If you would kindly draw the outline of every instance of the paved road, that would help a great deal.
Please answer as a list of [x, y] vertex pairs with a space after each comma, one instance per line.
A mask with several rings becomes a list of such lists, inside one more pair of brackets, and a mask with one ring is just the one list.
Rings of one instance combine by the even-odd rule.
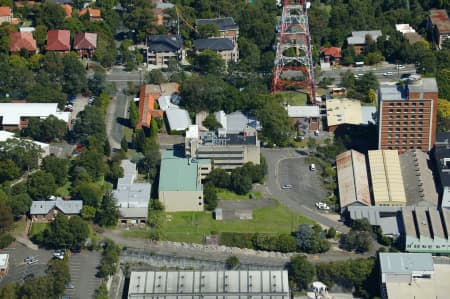
[[[285, 149], [269, 149], [263, 148], [262, 153], [267, 162], [268, 168], [268, 173], [266, 177], [266, 187], [268, 192], [273, 196], [281, 201], [286, 207], [303, 215], [327, 227], [334, 227], [337, 231], [345, 233], [350, 229], [338, 221], [339, 216], [335, 214], [325, 214], [314, 208], [314, 202], [323, 200], [326, 194], [321, 187], [316, 173], [312, 174], [308, 169], [308, 167], [304, 160], [307, 157], [294, 149], [289, 148]], [[280, 189], [282, 184], [292, 184], [294, 188], [288, 191]]]
[[71, 298], [80, 299], [84, 299], [93, 298], [97, 289], [101, 282], [101, 279], [96, 277], [97, 269], [100, 263], [101, 256], [101, 252], [89, 251], [82, 251], [81, 253], [77, 253], [73, 254], [69, 257], [69, 265], [71, 277], [71, 282], [74, 286], [74, 289], [65, 289], [65, 295], [67, 295]]

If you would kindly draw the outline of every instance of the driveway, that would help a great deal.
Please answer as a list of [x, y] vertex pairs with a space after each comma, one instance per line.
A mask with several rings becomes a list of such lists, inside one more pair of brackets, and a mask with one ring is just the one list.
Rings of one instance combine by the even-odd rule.
[[72, 254], [69, 258], [69, 263], [71, 278], [71, 282], [74, 286], [74, 289], [65, 289], [65, 295], [70, 296], [70, 298], [83, 299], [93, 298], [97, 289], [99, 286], [102, 280], [96, 277], [97, 268], [100, 264], [101, 254], [100, 252], [83, 251], [80, 253], [76, 253]]
[[[265, 148], [260, 151], [265, 158], [268, 166], [268, 173], [266, 177], [266, 189], [272, 196], [280, 200], [286, 207], [303, 215], [317, 222], [326, 227], [334, 227], [337, 231], [345, 233], [350, 229], [338, 221], [340, 216], [333, 213], [325, 213], [320, 211], [315, 208], [315, 202], [323, 200], [326, 196], [326, 192], [322, 186], [320, 177], [318, 173], [310, 171], [306, 162], [307, 152], [303, 150], [298, 150], [290, 148], [282, 149], [269, 149]], [[289, 184], [293, 185], [291, 190], [284, 190], [280, 187], [285, 184]]]

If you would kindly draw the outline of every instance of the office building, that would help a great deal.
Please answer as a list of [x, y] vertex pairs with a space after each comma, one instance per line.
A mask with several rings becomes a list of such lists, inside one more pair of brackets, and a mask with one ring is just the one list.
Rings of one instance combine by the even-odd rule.
[[447, 13], [446, 9], [432, 9], [428, 18], [427, 23], [427, 30], [431, 38], [433, 43], [440, 49], [442, 48], [442, 44], [450, 38], [450, 20]]

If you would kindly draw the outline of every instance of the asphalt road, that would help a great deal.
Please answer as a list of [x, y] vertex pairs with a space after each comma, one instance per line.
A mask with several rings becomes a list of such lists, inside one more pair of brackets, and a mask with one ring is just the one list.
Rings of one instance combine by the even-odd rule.
[[74, 286], [74, 289], [66, 289], [64, 293], [72, 298], [79, 299], [84, 299], [93, 298], [97, 289], [101, 282], [101, 279], [96, 277], [97, 269], [100, 263], [101, 256], [101, 252], [89, 251], [83, 251], [80, 253], [76, 253], [71, 255], [69, 259], [69, 265], [71, 277], [71, 282]]
[[[300, 151], [291, 148], [283, 149], [270, 149], [264, 148], [261, 152], [265, 158], [268, 166], [268, 173], [266, 177], [266, 187], [268, 192], [274, 197], [281, 201], [286, 207], [303, 215], [327, 227], [334, 227], [338, 232], [347, 233], [350, 229], [338, 221], [339, 215], [320, 211], [315, 208], [315, 202], [322, 201], [326, 197], [326, 193], [322, 186], [317, 172], [311, 172], [308, 167], [309, 166], [305, 161], [306, 155]], [[292, 184], [294, 189], [288, 190], [280, 189], [283, 184]]]

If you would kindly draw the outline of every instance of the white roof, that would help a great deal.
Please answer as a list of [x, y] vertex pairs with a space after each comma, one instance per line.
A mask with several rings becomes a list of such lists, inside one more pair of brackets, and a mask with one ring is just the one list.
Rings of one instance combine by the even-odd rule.
[[33, 32], [35, 31], [35, 27], [21, 27], [20, 30], [20, 32]]
[[198, 139], [199, 137], [199, 126], [197, 125], [189, 125], [187, 130], [186, 131], [186, 138], [191, 139]]
[[225, 129], [227, 133], [239, 133], [244, 131], [249, 126], [257, 130], [261, 130], [260, 122], [255, 119], [244, 114], [240, 111], [236, 111], [229, 114], [227, 114], [223, 111], [219, 111], [214, 113], [216, 120], [221, 124], [223, 129]]
[[408, 24], [396, 24], [395, 26], [397, 31], [398, 31], [404, 34], [407, 33], [414, 33], [416, 32], [414, 28], [413, 28]]
[[[135, 183], [134, 180], [137, 174], [136, 168], [135, 164], [128, 160], [121, 160], [121, 166], [124, 170], [124, 177], [119, 179], [117, 184], [117, 188], [113, 191], [113, 195], [116, 200], [117, 204], [119, 208], [144, 208], [145, 211], [148, 207], [151, 191], [151, 183]], [[132, 211], [138, 211], [136, 210], [129, 210]]]
[[222, 128], [227, 128], [227, 119], [226, 114], [222, 109], [221, 111], [215, 112], [214, 115], [216, 119], [222, 126]]
[[0, 130], [0, 142], [3, 142], [8, 140], [9, 139], [16, 139], [27, 140], [39, 146], [44, 152], [44, 156], [48, 155], [50, 146], [49, 144], [31, 140], [23, 138], [18, 138], [13, 135], [15, 135], [14, 133], [2, 130]]
[[319, 106], [292, 106], [288, 105], [287, 108], [287, 112], [289, 117], [296, 117], [294, 118], [301, 117], [320, 117], [320, 111]]
[[20, 125], [20, 117], [35, 117], [46, 118], [51, 115], [53, 115], [59, 119], [69, 123], [71, 112], [60, 112], [57, 107], [58, 103], [0, 103], [0, 116], [3, 117], [2, 125]]
[[181, 131], [187, 129], [190, 124], [191, 126], [191, 121], [188, 113], [186, 110], [178, 108], [171, 108], [165, 111], [167, 118], [169, 124], [170, 130], [179, 131]]
[[365, 44], [366, 36], [371, 36], [372, 40], [376, 41], [378, 37], [382, 35], [382, 32], [379, 30], [373, 30], [369, 31], [354, 31], [352, 32], [352, 36], [347, 38], [348, 45], [352, 45]]
[[0, 254], [0, 269], [4, 269], [8, 267], [9, 255], [10, 254]]
[[158, 102], [160, 109], [160, 110], [165, 111], [168, 109], [173, 108], [179, 108], [179, 107], [171, 102], [172, 96], [167, 95], [163, 95], [158, 98]]
[[361, 125], [362, 121], [361, 105], [359, 100], [348, 99], [346, 98], [339, 99], [331, 99], [326, 101], [327, 119], [328, 126], [334, 126], [344, 124], [357, 125]]

